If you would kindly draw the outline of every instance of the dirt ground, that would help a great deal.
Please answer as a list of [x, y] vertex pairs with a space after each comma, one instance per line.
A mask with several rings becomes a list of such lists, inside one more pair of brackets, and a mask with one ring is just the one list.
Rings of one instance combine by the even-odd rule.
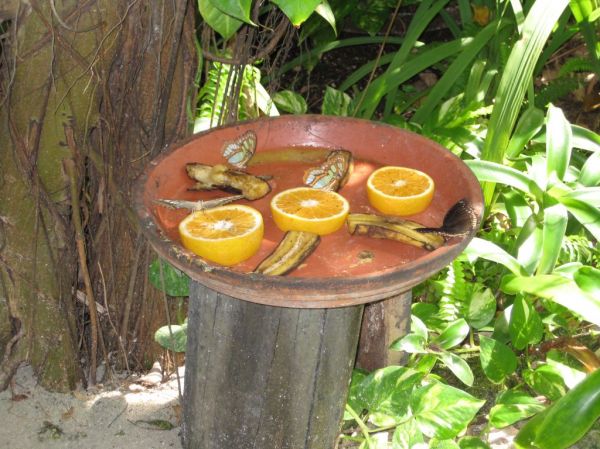
[[47, 392], [38, 385], [29, 366], [22, 366], [17, 374], [13, 393], [8, 389], [0, 394], [0, 449], [104, 449], [117, 448], [138, 449], [181, 448], [179, 423], [180, 417], [179, 396], [176, 376], [172, 376], [168, 381], [151, 387], [141, 385], [139, 377], [118, 378], [110, 385], [100, 387], [93, 391], [80, 390], [65, 394]]

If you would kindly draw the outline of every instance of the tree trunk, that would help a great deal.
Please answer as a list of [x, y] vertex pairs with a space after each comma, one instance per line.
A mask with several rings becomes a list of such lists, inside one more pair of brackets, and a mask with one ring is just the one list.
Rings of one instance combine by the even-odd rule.
[[[157, 2], [118, 0], [33, 0], [12, 5], [17, 9], [2, 12], [8, 34], [0, 53], [0, 302], [0, 339], [5, 357], [0, 372], [0, 389], [21, 360], [31, 362], [43, 386], [59, 390], [71, 389], [81, 379], [81, 350], [87, 359], [88, 380], [94, 383], [96, 361], [111, 354], [134, 355], [141, 362], [148, 353], [148, 336], [165, 321], [159, 295], [146, 285], [148, 260], [152, 257], [140, 238], [128, 206], [130, 185], [143, 166], [169, 142], [187, 134], [186, 103], [192, 94], [195, 63], [193, 10], [187, 1]], [[96, 303], [104, 306], [108, 313], [98, 315]], [[76, 301], [78, 296], [91, 307]]]

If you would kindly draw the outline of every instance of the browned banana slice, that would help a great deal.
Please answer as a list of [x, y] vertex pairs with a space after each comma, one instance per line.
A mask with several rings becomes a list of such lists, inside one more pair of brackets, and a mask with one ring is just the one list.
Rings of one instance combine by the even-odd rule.
[[286, 274], [299, 266], [314, 250], [318, 245], [320, 241], [320, 237], [316, 234], [307, 232], [293, 231], [288, 231], [282, 240], [272, 253], [260, 263], [255, 272], [274, 276]]
[[364, 235], [375, 238], [383, 238], [397, 241], [426, 249], [430, 251], [437, 249], [445, 243], [444, 237], [435, 233], [421, 233], [417, 230], [425, 227], [413, 221], [401, 219], [396, 217], [382, 216], [371, 214], [349, 214], [347, 220], [348, 229], [351, 234]]
[[186, 168], [189, 177], [197, 181], [193, 189], [196, 190], [211, 190], [215, 189], [228, 190], [233, 190], [241, 193], [245, 199], [251, 200], [255, 200], [263, 197], [269, 193], [271, 188], [268, 182], [261, 178], [247, 173], [231, 169], [221, 164], [213, 166], [199, 163], [187, 163]]

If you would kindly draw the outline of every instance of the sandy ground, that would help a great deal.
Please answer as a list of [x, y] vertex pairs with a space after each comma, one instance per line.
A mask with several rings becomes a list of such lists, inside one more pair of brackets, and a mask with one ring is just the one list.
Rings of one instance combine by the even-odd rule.
[[180, 411], [177, 381], [175, 375], [168, 381], [149, 388], [138, 383], [136, 378], [122, 378], [111, 387], [107, 386], [99, 388], [94, 392], [84, 391], [62, 394], [47, 392], [37, 384], [29, 366], [22, 366], [17, 373], [14, 392], [15, 398], [9, 390], [0, 393], [0, 449], [84, 449], [100, 449], [119, 448], [138, 449], [181, 448], [179, 423]]

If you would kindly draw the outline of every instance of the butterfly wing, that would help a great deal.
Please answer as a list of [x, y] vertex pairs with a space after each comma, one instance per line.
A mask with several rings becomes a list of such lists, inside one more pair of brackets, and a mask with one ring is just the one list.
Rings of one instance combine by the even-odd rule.
[[240, 169], [245, 168], [248, 162], [254, 154], [256, 149], [257, 137], [254, 131], [250, 130], [234, 140], [226, 142], [223, 147], [222, 154], [230, 165]]
[[310, 169], [305, 172], [303, 180], [305, 185], [315, 188], [325, 190], [337, 190], [343, 183], [349, 172], [352, 157], [350, 152], [343, 150], [333, 150], [328, 156], [325, 162], [318, 167]]

